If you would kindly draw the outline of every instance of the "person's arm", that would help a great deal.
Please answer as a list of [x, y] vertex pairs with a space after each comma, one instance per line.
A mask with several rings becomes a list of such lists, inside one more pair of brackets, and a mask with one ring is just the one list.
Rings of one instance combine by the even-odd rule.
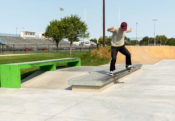
[[116, 29], [113, 27], [110, 28], [108, 28], [107, 31], [112, 32]]
[[132, 32], [133, 30], [131, 27], [130, 30], [127, 30], [126, 33]]

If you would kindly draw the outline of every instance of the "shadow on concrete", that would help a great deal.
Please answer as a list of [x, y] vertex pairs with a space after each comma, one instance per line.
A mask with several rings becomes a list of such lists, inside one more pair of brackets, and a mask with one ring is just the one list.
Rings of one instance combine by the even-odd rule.
[[[40, 75], [45, 73], [47, 71], [43, 71], [37, 70], [35, 71], [26, 73], [24, 76], [25, 77], [22, 77], [21, 83], [27, 82], [27, 81], [31, 80], [31, 79], [36, 77]], [[56, 67], [57, 71], [59, 69], [63, 69], [67, 67], [65, 66], [60, 66]]]
[[68, 86], [70, 87], [65, 88], [65, 90], [72, 90], [72, 86]]
[[96, 72], [101, 74], [105, 74], [105, 75], [109, 73], [110, 72], [103, 70], [99, 70], [101, 71], [96, 71]]
[[22, 78], [21, 83], [23, 83], [32, 79], [33, 78], [34, 78], [46, 72], [43, 71], [36, 71], [34, 72], [23, 79]]

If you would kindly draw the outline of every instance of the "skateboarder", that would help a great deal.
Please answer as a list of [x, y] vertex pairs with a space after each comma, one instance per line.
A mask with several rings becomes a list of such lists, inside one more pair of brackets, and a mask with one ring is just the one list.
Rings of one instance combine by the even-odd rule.
[[113, 73], [115, 69], [116, 58], [118, 51], [125, 55], [126, 57], [126, 69], [131, 69], [131, 55], [130, 53], [125, 46], [125, 34], [131, 32], [132, 32], [132, 28], [129, 30], [127, 30], [127, 24], [126, 22], [122, 22], [120, 27], [116, 28], [112, 27], [107, 30], [110, 32], [112, 32], [111, 50], [111, 55], [112, 59], [110, 65], [110, 75], [113, 75]]

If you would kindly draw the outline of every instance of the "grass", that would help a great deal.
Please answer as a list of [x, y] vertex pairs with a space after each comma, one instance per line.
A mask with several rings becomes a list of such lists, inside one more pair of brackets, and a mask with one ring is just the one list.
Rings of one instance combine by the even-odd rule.
[[[96, 66], [106, 64], [109, 62], [109, 59], [101, 58], [99, 56], [95, 55], [91, 55], [91, 52], [89, 51], [73, 51], [72, 56], [69, 56], [69, 52], [67, 51], [61, 51], [59, 52], [53, 52], [37, 53], [28, 55], [16, 56], [1, 56], [0, 59], [0, 64], [16, 63], [21, 62], [37, 61], [39, 60], [56, 59], [70, 57], [77, 57], [81, 58], [81, 65], [84, 66]], [[33, 68], [25, 69], [21, 70], [21, 75], [22, 79], [27, 76], [36, 71], [39, 70], [39, 67], [37, 67]], [[61, 66], [65, 66], [64, 64], [62, 65], [57, 65], [58, 67]]]
[[86, 53], [81, 55], [80, 57], [82, 61], [82, 65], [87, 66], [96, 66], [106, 64], [109, 62], [109, 59], [105, 58], [100, 58], [99, 56], [95, 55], [91, 55], [91, 53], [89, 52]]

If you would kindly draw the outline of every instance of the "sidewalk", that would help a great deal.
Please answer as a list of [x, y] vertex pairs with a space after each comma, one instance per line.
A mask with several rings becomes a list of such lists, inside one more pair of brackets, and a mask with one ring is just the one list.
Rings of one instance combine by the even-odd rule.
[[28, 55], [32, 55], [30, 54], [0, 54], [0, 58], [2, 56], [19, 56]]
[[100, 93], [95, 93], [73, 92], [69, 90], [57, 89], [26, 88], [18, 89], [0, 89], [0, 121], [175, 121], [175, 80], [174, 71], [175, 73], [175, 60], [165, 60], [153, 65], [144, 65], [141, 70], [137, 72], [127, 76], [120, 80], [120, 83], [117, 84]]

